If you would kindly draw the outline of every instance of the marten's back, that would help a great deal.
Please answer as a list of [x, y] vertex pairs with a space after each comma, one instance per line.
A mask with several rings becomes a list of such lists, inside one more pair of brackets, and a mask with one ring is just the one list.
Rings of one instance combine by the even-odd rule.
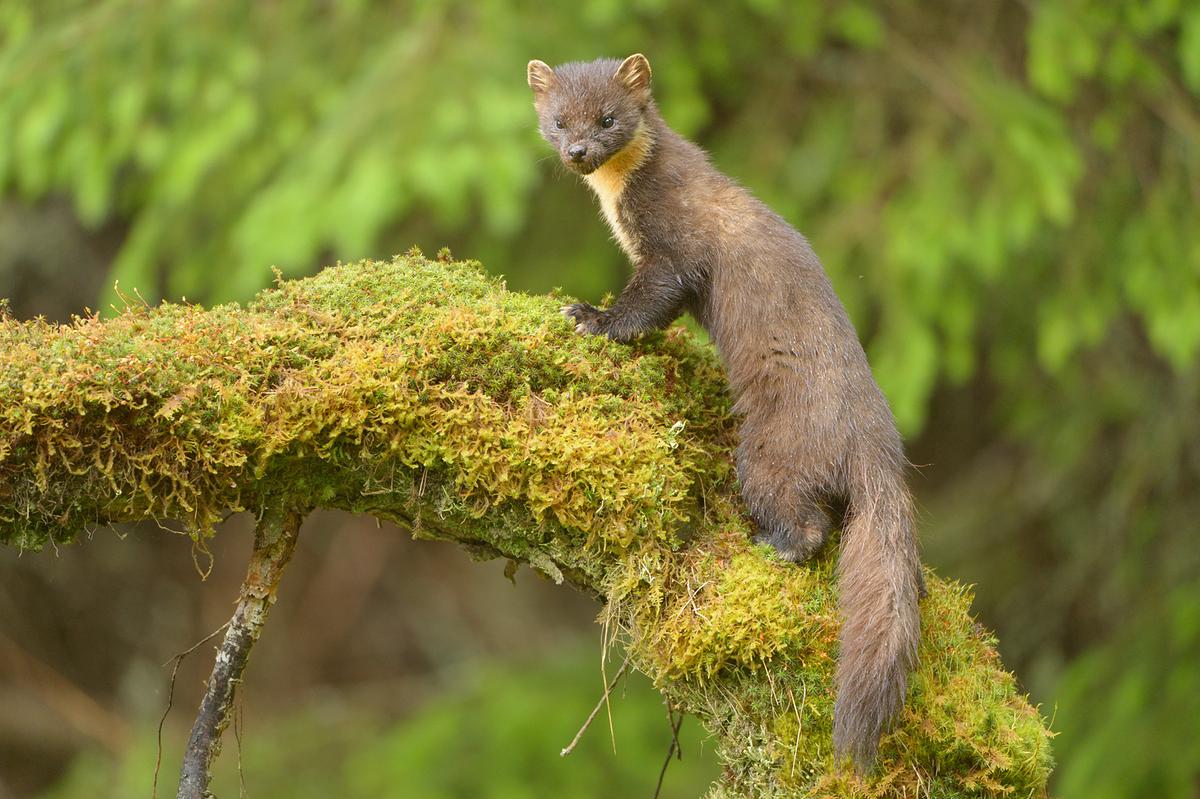
[[665, 260], [676, 265], [678, 278], [690, 285], [696, 296], [689, 309], [711, 334], [727, 366], [731, 387], [748, 425], [777, 416], [781, 405], [791, 406], [797, 427], [786, 432], [823, 445], [813, 457], [832, 466], [850, 449], [855, 433], [884, 437], [880, 444], [899, 443], [887, 404], [876, 385], [855, 330], [810, 244], [800, 233], [753, 195], [712, 166], [704, 152], [657, 120], [653, 155], [626, 185], [618, 215], [632, 242], [634, 262]]

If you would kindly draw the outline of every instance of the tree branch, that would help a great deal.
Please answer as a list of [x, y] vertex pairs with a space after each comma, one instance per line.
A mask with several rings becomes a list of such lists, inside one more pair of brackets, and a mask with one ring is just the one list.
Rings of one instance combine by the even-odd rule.
[[285, 567], [293, 552], [303, 515], [297, 511], [272, 508], [265, 511], [256, 528], [254, 547], [246, 577], [241, 588], [237, 606], [218, 649], [213, 669], [185, 750], [177, 795], [178, 799], [205, 799], [209, 797], [210, 769], [221, 750], [221, 738], [232, 717], [236, 689], [242, 678], [251, 649], [260, 636]]
[[[970, 593], [960, 585], [927, 574], [920, 656], [902, 715], [881, 742], [876, 773], [863, 780], [834, 759], [830, 742], [838, 632], [836, 540], [815, 560], [797, 568], [754, 546], [731, 458], [737, 435], [723, 373], [713, 352], [679, 326], [629, 345], [576, 335], [557, 311], [564, 298], [514, 294], [476, 265], [412, 255], [388, 263], [366, 262], [336, 267], [263, 293], [250, 306], [132, 308], [112, 320], [84, 319], [66, 327], [0, 317], [0, 542], [26, 548], [71, 541], [96, 525], [140, 519], [178, 520], [202, 543], [228, 513], [246, 508], [313, 507], [348, 510], [398, 522], [416, 537], [455, 541], [476, 557], [509, 557], [600, 599], [605, 630], [627, 647], [631, 667], [648, 673], [673, 707], [696, 715], [712, 734], [725, 769], [710, 798], [807, 796], [882, 797], [997, 795], [1044, 797], [1051, 761], [1046, 724], [999, 662], [994, 639], [969, 616]], [[244, 659], [250, 628], [231, 627], [209, 689], [194, 763], [208, 757]], [[261, 623], [270, 589], [246, 596], [248, 617]]]

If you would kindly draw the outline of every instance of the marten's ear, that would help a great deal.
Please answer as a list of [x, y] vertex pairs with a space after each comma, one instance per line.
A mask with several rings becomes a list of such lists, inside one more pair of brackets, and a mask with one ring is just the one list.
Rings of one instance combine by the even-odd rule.
[[614, 79], [636, 95], [641, 95], [643, 100], [648, 100], [650, 92], [651, 69], [648, 60], [644, 55], [637, 53], [626, 58], [615, 73]]
[[527, 68], [527, 81], [536, 98], [539, 98], [549, 91], [555, 84], [555, 76], [551, 67], [544, 62], [536, 59], [529, 62]]

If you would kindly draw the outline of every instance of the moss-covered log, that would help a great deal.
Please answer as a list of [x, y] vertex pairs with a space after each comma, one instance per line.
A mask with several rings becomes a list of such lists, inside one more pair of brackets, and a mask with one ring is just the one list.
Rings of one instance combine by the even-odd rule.
[[699, 717], [716, 738], [726, 770], [710, 796], [1043, 796], [1051, 762], [1046, 725], [999, 663], [992, 638], [970, 618], [968, 590], [930, 574], [920, 658], [901, 720], [882, 742], [876, 774], [863, 781], [833, 761], [830, 738], [838, 617], [832, 552], [804, 567], [782, 564], [751, 544], [730, 461], [735, 429], [718, 360], [680, 326], [631, 346], [577, 336], [557, 312], [563, 299], [512, 294], [475, 264], [426, 259], [415, 253], [390, 263], [366, 262], [330, 268], [310, 279], [283, 283], [248, 305], [133, 307], [112, 320], [81, 319], [68, 326], [0, 319], [0, 542], [26, 548], [68, 542], [94, 526], [150, 518], [179, 520], [202, 539], [231, 511], [283, 506], [337, 508], [397, 521], [415, 535], [456, 541], [478, 555], [509, 557], [599, 597], [603, 620], [674, 703]]

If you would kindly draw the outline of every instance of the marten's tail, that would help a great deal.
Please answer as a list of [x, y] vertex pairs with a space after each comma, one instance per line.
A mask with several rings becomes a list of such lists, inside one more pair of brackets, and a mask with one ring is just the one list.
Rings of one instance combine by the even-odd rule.
[[838, 569], [843, 620], [836, 677], [837, 693], [833, 726], [833, 745], [838, 756], [851, 756], [861, 773], [871, 769], [881, 733], [888, 728], [904, 702], [909, 671], [916, 665], [919, 630], [918, 595], [922, 581], [918, 551], [912, 528], [912, 506], [901, 468], [890, 469], [869, 458], [851, 473], [849, 513], [842, 540]]

